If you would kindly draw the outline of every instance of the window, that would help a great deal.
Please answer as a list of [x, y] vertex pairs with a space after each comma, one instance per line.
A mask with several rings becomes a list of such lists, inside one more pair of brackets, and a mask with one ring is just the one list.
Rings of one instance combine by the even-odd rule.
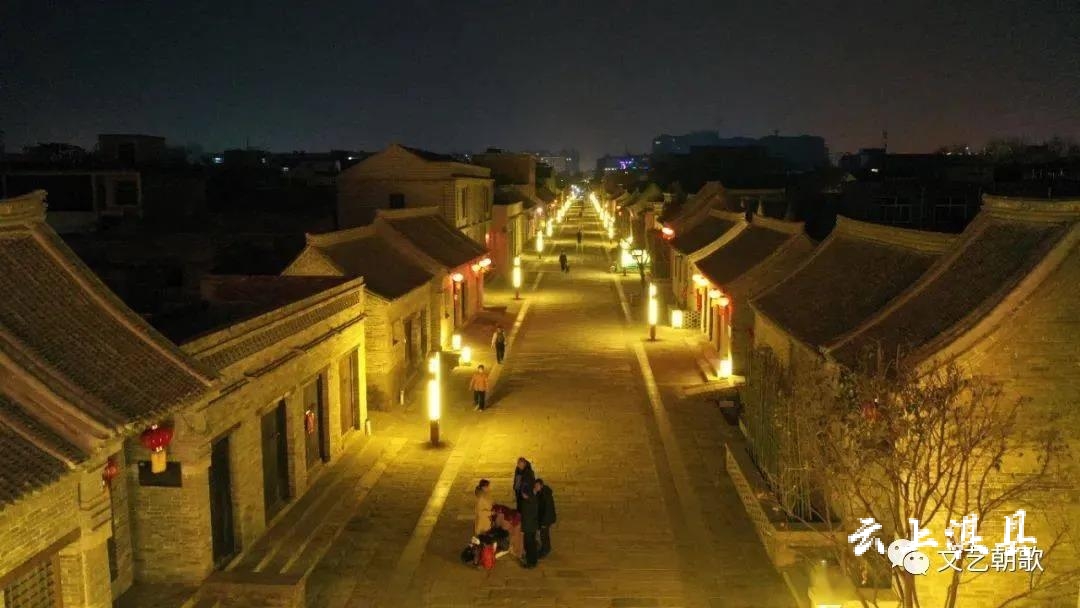
[[10, 608], [52, 608], [60, 605], [59, 572], [55, 557], [43, 560], [34, 565], [9, 583], [3, 589], [3, 606]]
[[405, 208], [405, 197], [403, 193], [391, 193], [389, 196], [389, 205], [391, 209], [401, 209]]

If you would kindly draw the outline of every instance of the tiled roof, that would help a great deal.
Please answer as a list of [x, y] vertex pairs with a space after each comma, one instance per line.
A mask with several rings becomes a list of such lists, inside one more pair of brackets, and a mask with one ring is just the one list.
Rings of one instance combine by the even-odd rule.
[[49, 373], [56, 372], [76, 390], [99, 402], [94, 407], [85, 399], [77, 404], [108, 426], [149, 420], [202, 392], [209, 380], [190, 359], [131, 312], [92, 275], [50, 229], [40, 225], [32, 229], [0, 230], [0, 293], [5, 293], [5, 303], [0, 309], [0, 327], [14, 342], [4, 342], [13, 357], [33, 360], [35, 372], [49, 385], [57, 384]]
[[483, 256], [487, 252], [484, 248], [474, 242], [437, 215], [429, 213], [428, 214], [397, 217], [388, 214], [380, 216], [396, 231], [402, 235], [418, 249], [443, 265], [448, 269], [454, 268]]
[[267, 330], [254, 332], [246, 338], [223, 349], [211, 352], [206, 355], [200, 355], [200, 360], [212, 369], [221, 370], [275, 344], [279, 343], [347, 309], [360, 303], [360, 293], [355, 292], [336, 299], [327, 305], [318, 306], [302, 314], [294, 316], [282, 323], [275, 324]]
[[70, 463], [81, 461], [87, 456], [80, 450], [28, 415], [23, 408], [7, 395], [0, 393], [0, 505], [13, 503], [25, 494], [44, 487], [58, 480], [71, 469]]
[[698, 260], [696, 264], [701, 273], [716, 285], [725, 286], [767, 258], [793, 235], [751, 225], [710, 255]]
[[366, 236], [333, 244], [315, 246], [351, 277], [363, 276], [366, 290], [388, 300], [393, 300], [425, 284], [432, 278], [431, 274], [419, 266], [384, 238], [373, 233]]
[[738, 293], [744, 298], [752, 298], [782, 281], [800, 266], [812, 253], [816, 244], [807, 234], [798, 234], [781, 246], [773, 255], [730, 282], [725, 287], [734, 293]]
[[681, 232], [677, 231], [674, 237], [670, 242], [671, 246], [677, 251], [684, 254], [691, 254], [710, 244], [726, 232], [735, 226], [736, 222], [726, 218], [721, 218], [710, 215]]
[[874, 227], [859, 228], [871, 234], [859, 234], [841, 226], [860, 223], [847, 221], [839, 225], [807, 263], [782, 282], [760, 296], [753, 302], [756, 309], [795, 337], [813, 347], [822, 346], [858, 326], [913, 284], [942, 255], [937, 240], [945, 240], [939, 236], [927, 235], [923, 238], [934, 240], [933, 246], [924, 248], [916, 247], [916, 241], [923, 236], [915, 231]]
[[849, 366], [858, 366], [860, 358], [881, 349], [890, 356], [910, 354], [944, 334], [954, 335], [958, 325], [969, 326], [984, 315], [1012, 289], [1065, 233], [1065, 224], [1027, 223], [1010, 223], [991, 221], [968, 239], [959, 255], [940, 273], [936, 275], [897, 308], [833, 352], [834, 358]]

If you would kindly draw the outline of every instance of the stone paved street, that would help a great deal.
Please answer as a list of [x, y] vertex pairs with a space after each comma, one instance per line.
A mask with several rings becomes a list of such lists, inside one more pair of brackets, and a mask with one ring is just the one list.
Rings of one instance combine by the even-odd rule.
[[[673, 391], [678, 384], [692, 381], [695, 359], [681, 334], [661, 332], [660, 340], [649, 344], [633, 295], [642, 289], [636, 278], [609, 274], [598, 231], [588, 233], [586, 253], [573, 252], [571, 220], [542, 262], [529, 255], [523, 299], [528, 304], [486, 413], [474, 412], [463, 396], [467, 375], [456, 373], [446, 377], [458, 399], [448, 399], [443, 424], [444, 448], [428, 448], [423, 407], [413, 406], [400, 416], [375, 416], [375, 437], [350, 448], [364, 455], [343, 460], [339, 467], [385, 466], [372, 487], [349, 494], [352, 517], [334, 534], [325, 534], [327, 544], [307, 578], [307, 606], [531, 606], [783, 607], [795, 605], [780, 575], [771, 567], [723, 470], [723, 435], [726, 425], [714, 403], [677, 399]], [[525, 570], [505, 556], [490, 573], [462, 565], [457, 557], [471, 534], [474, 486], [479, 478], [491, 479], [497, 502], [513, 504], [510, 488], [515, 459], [525, 455], [555, 492], [558, 520], [553, 532], [554, 552], [535, 569]], [[523, 307], [504, 291], [493, 291], [487, 299], [513, 315]], [[560, 245], [570, 254], [572, 273], [562, 274], [555, 261]], [[485, 335], [467, 336], [486, 354]], [[587, 213], [586, 226], [600, 226]], [[620, 305], [620, 290], [631, 303]]]

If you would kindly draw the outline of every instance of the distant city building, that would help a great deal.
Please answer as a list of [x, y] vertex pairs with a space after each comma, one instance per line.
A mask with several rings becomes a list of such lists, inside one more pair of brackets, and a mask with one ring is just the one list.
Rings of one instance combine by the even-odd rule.
[[551, 167], [554, 171], [556, 175], [563, 176], [580, 174], [580, 158], [576, 149], [564, 149], [558, 152], [538, 151], [540, 152], [527, 152], [535, 157], [540, 162]]
[[607, 173], [620, 172], [628, 173], [643, 172], [648, 172], [651, 164], [649, 155], [639, 155], [626, 154], [622, 155], [606, 155], [599, 158], [596, 163], [596, 171], [601, 176]]
[[165, 137], [137, 134], [100, 134], [98, 138], [98, 156], [102, 161], [117, 163], [126, 166], [133, 166], [162, 163], [167, 157], [166, 141]]
[[808, 171], [828, 165], [828, 150], [822, 137], [808, 135], [786, 136], [775, 134], [759, 138], [737, 137], [721, 138], [717, 131], [696, 131], [681, 135], [660, 134], [652, 140], [652, 154], [659, 157], [689, 155], [693, 148], [712, 147], [734, 148], [759, 147], [765, 150], [769, 157], [783, 160], [788, 171]]

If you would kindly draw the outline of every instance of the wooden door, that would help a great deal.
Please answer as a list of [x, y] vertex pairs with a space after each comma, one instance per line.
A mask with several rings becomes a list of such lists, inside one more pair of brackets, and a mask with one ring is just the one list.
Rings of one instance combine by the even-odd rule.
[[340, 397], [340, 410], [341, 428], [343, 434], [349, 430], [359, 428], [359, 397], [358, 372], [359, 358], [358, 351], [354, 350], [339, 361], [339, 373], [340, 383], [339, 387]]
[[225, 436], [213, 444], [209, 471], [210, 499], [210, 508], [213, 558], [216, 568], [222, 568], [236, 552], [231, 485], [231, 478], [229, 452], [229, 437]]
[[286, 423], [286, 407], [283, 399], [273, 410], [263, 415], [261, 422], [262, 442], [262, 456], [265, 516], [268, 523], [283, 508], [289, 498], [289, 480]]
[[303, 392], [305, 412], [303, 421], [306, 441], [306, 452], [307, 468], [310, 469], [327, 459], [328, 452], [325, 434], [326, 420], [323, 377], [321, 373], [318, 377], [304, 387]]

